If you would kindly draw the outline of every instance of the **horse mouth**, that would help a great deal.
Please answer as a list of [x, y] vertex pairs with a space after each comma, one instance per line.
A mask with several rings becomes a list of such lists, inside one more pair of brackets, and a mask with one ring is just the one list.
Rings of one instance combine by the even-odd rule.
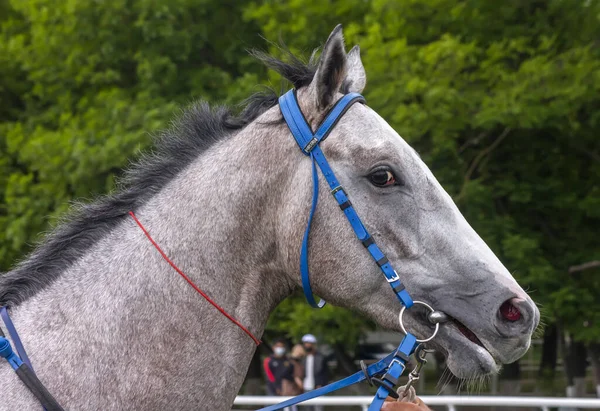
[[[448, 320], [446, 324], [453, 324], [456, 329], [467, 339], [473, 343], [483, 348], [489, 352], [489, 351], [475, 333], [460, 321], [457, 319], [446, 313]], [[429, 322], [428, 317], [421, 317], [428, 320]], [[444, 325], [442, 322], [440, 325]]]
[[463, 336], [465, 336], [467, 339], [476, 344], [487, 350], [486, 348], [480, 340], [473, 331], [472, 331], [462, 323], [456, 319], [455, 318], [451, 318], [451, 320]]
[[449, 321], [440, 327], [440, 340], [432, 342], [434, 349], [438, 349], [445, 354], [448, 367], [453, 374], [460, 378], [468, 378], [493, 374], [499, 371], [501, 363], [494, 354], [490, 351], [473, 331], [460, 321], [450, 316]]

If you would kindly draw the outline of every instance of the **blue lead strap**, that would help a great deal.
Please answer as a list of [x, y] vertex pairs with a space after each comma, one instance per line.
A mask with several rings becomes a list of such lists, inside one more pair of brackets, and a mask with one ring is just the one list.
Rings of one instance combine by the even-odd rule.
[[382, 384], [380, 385], [374, 398], [368, 410], [371, 411], [379, 411], [390, 392], [395, 391], [394, 387], [398, 384], [398, 380], [402, 374], [408, 361], [410, 356], [418, 344], [415, 336], [409, 333], [403, 339], [390, 364], [385, 375], [381, 379]]
[[300, 257], [300, 270], [304, 293], [308, 303], [315, 308], [322, 308], [325, 304], [324, 299], [316, 303], [310, 283], [308, 256], [308, 246], [311, 223], [318, 203], [318, 174], [314, 163], [318, 165], [331, 190], [332, 194], [343, 211], [357, 237], [363, 244], [382, 271], [387, 281], [402, 304], [408, 308], [413, 305], [413, 301], [387, 258], [367, 231], [351, 203], [346, 192], [340, 184], [319, 146], [320, 142], [326, 138], [337, 122], [349, 108], [353, 104], [357, 102], [365, 102], [364, 97], [357, 93], [348, 93], [338, 101], [314, 134], [305, 119], [298, 104], [294, 90], [290, 90], [279, 99], [280, 110], [292, 134], [303, 153], [311, 158], [312, 166], [313, 188], [313, 198], [307, 226], [303, 239]]
[[[407, 334], [400, 344], [399, 349], [388, 355], [383, 359], [367, 367], [366, 372], [369, 378], [386, 371], [381, 380], [384, 382], [379, 388], [375, 397], [369, 409], [371, 411], [378, 411], [391, 390], [394, 390], [393, 386], [388, 386], [388, 384], [396, 385], [397, 380], [402, 373], [409, 355], [413, 352], [417, 344], [416, 339], [412, 334]], [[358, 383], [368, 378], [362, 370], [350, 376], [323, 387], [310, 391], [277, 404], [262, 408], [257, 411], [276, 411], [338, 390]], [[384, 399], [379, 403], [380, 397]]]

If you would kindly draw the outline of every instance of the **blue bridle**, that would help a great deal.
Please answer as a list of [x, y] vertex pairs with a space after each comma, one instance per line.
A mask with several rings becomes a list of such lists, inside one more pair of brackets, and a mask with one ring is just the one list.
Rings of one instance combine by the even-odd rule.
[[[318, 165], [330, 188], [333, 196], [344, 213], [357, 237], [365, 247], [380, 268], [404, 308], [410, 308], [414, 303], [386, 256], [375, 243], [358, 216], [346, 192], [337, 179], [319, 145], [328, 135], [347, 110], [356, 102], [365, 103], [364, 97], [358, 93], [350, 93], [343, 96], [334, 106], [314, 134], [300, 109], [296, 96], [296, 92], [292, 89], [279, 98], [279, 106], [284, 119], [302, 152], [311, 158], [312, 166], [313, 196], [309, 217], [302, 243], [300, 259], [300, 269], [303, 288], [306, 299], [312, 307], [321, 308], [326, 304], [322, 298], [319, 303], [315, 301], [310, 284], [308, 260], [308, 243], [311, 224], [318, 201], [318, 175], [316, 165]], [[340, 389], [367, 379], [379, 387], [368, 411], [379, 411], [387, 397], [396, 395], [395, 388], [410, 356], [414, 351], [419, 342], [413, 334], [406, 333], [397, 350], [379, 361], [348, 377], [313, 391], [308, 392], [278, 404], [263, 408], [259, 411], [275, 411]]]
[[321, 299], [317, 304], [313, 296], [309, 278], [308, 249], [309, 235], [312, 221], [318, 201], [318, 175], [316, 165], [317, 163], [330, 188], [331, 193], [344, 213], [357, 237], [368, 251], [379, 267], [401, 303], [408, 309], [413, 305], [413, 301], [387, 258], [377, 245], [364, 226], [348, 197], [348, 195], [337, 179], [319, 145], [329, 134], [333, 128], [349, 108], [356, 102], [365, 103], [366, 101], [360, 93], [350, 93], [343, 96], [335, 105], [320, 125], [314, 134], [300, 109], [294, 89], [292, 89], [279, 98], [279, 104], [282, 115], [302, 152], [311, 158], [312, 165], [313, 195], [310, 213], [302, 244], [300, 259], [300, 267], [302, 283], [305, 296], [309, 304], [315, 308], [322, 308], [326, 302]]

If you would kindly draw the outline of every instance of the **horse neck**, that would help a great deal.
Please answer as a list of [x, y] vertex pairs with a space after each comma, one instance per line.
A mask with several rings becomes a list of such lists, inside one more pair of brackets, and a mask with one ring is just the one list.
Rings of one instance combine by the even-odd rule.
[[[92, 402], [94, 389], [80, 382], [81, 363], [93, 358], [95, 371], [120, 367], [118, 357], [127, 358], [128, 365], [177, 382], [181, 390], [189, 389], [174, 400], [173, 387], [160, 384], [145, 388], [144, 392], [154, 392], [130, 406], [148, 408], [162, 408], [160, 401], [191, 401], [179, 404], [185, 409], [198, 401], [215, 409], [228, 407], [241, 385], [255, 349], [252, 339], [227, 319], [190, 287], [164, 260], [132, 219], [127, 218], [49, 287], [14, 309], [14, 318], [41, 378], [49, 382], [56, 373], [72, 377], [50, 383], [50, 389], [60, 399], [62, 393], [68, 392], [74, 406], [82, 406], [76, 401], [84, 397]], [[250, 125], [235, 136], [216, 144], [138, 210], [134, 210], [137, 217], [171, 260], [224, 309], [260, 339], [270, 312], [295, 286], [283, 267], [276, 230], [276, 199], [287, 184], [282, 180], [286, 162], [281, 150], [273, 149], [267, 154], [262, 154], [265, 144], [273, 143], [274, 134], [266, 135], [264, 127]], [[122, 385], [115, 379], [101, 384], [113, 384], [116, 391], [136, 390], [134, 380]], [[59, 365], [45, 357], [49, 353], [68, 356], [69, 362]], [[172, 356], [178, 357], [175, 365], [157, 368]], [[77, 383], [81, 388], [79, 394], [72, 392]], [[163, 347], [167, 351], [153, 350], [154, 346]], [[124, 392], [121, 398], [131, 398], [130, 393]], [[137, 383], [148, 385], [147, 379]], [[89, 344], [92, 340], [103, 344]]]
[[[291, 173], [285, 171], [286, 160], [277, 149], [264, 155], [264, 145], [274, 136], [261, 134], [263, 127], [251, 125], [235, 136], [210, 150], [135, 214], [158, 243], [193, 280], [203, 284], [208, 291], [212, 291], [221, 305], [244, 324], [261, 333], [271, 310], [296, 287], [285, 269], [285, 262], [280, 260], [282, 242], [278, 240], [277, 213], [282, 204], [277, 199], [282, 193], [282, 175]], [[157, 255], [146, 239], [142, 238], [150, 252]], [[181, 284], [181, 279], [172, 271], [170, 277]], [[167, 270], [171, 270], [160, 258], [157, 263]]]

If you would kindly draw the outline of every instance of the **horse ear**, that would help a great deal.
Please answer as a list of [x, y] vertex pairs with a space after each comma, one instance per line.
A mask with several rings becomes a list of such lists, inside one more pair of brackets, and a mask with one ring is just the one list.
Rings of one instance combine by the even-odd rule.
[[310, 85], [311, 93], [316, 96], [317, 108], [322, 109], [326, 108], [332, 103], [336, 93], [338, 93], [347, 73], [347, 59], [342, 31], [342, 26], [338, 25], [331, 33], [323, 49], [315, 75]]
[[360, 57], [360, 49], [358, 45], [355, 45], [348, 54], [347, 59], [348, 71], [345, 83], [347, 92], [353, 92], [362, 93], [366, 85], [366, 73]]

